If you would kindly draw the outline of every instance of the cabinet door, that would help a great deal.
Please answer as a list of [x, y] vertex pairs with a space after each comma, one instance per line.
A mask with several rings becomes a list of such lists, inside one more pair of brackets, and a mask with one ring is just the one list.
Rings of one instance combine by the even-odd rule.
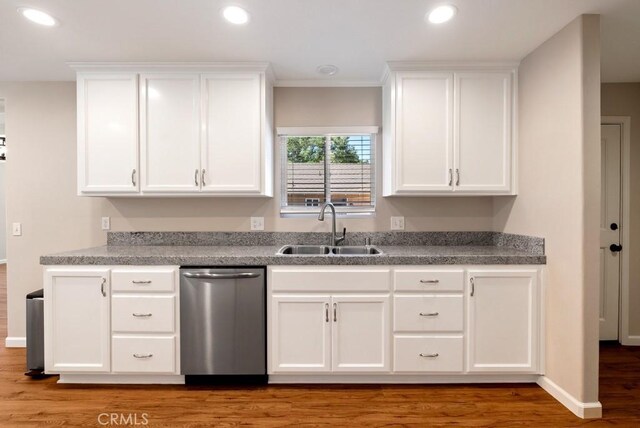
[[140, 78], [140, 123], [142, 191], [148, 193], [170, 193], [199, 192], [200, 186], [200, 82], [198, 74], [164, 74], [148, 75], [142, 74]]
[[468, 323], [468, 372], [525, 372], [534, 373], [538, 371], [539, 333], [539, 307], [540, 295], [537, 270], [533, 269], [512, 270], [469, 270]]
[[227, 194], [259, 194], [262, 190], [262, 161], [264, 154], [262, 143], [262, 107], [264, 100], [260, 73], [236, 74], [211, 74], [203, 75], [202, 80], [205, 114], [205, 124], [201, 156], [203, 173], [201, 189], [205, 192]]
[[77, 269], [50, 269], [45, 272], [44, 284], [45, 308], [45, 372], [50, 373], [91, 372], [110, 372], [110, 316], [109, 269], [89, 269], [79, 268]]
[[332, 371], [337, 372], [385, 372], [390, 371], [389, 347], [391, 334], [390, 330], [389, 297], [376, 295], [345, 295], [332, 297]]
[[78, 156], [78, 190], [80, 194], [123, 193], [138, 193], [138, 85], [136, 73], [98, 74], [78, 74], [77, 83], [77, 102]]
[[272, 301], [272, 311], [269, 343], [271, 347], [270, 373], [293, 372], [326, 372], [331, 369], [330, 336], [330, 297], [326, 295], [288, 295], [286, 296], [273, 296]]
[[492, 193], [509, 193], [511, 189], [512, 102], [512, 81], [511, 74], [506, 72], [470, 72], [468, 73], [456, 73], [455, 78], [456, 94], [454, 112], [454, 129], [456, 153], [455, 158], [455, 190], [463, 192]]
[[452, 190], [452, 163], [453, 149], [452, 126], [453, 98], [453, 73], [426, 73], [397, 73], [397, 92], [395, 170], [396, 194], [415, 194], [439, 192], [448, 192]]

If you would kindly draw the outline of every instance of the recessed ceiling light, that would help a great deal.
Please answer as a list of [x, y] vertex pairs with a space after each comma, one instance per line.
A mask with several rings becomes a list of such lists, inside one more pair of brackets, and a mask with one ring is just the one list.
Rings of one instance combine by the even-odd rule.
[[58, 25], [58, 21], [50, 15], [40, 10], [29, 8], [24, 7], [18, 9], [18, 12], [27, 19], [35, 23], [46, 26], [54, 26]]
[[441, 5], [429, 12], [427, 17], [428, 21], [434, 24], [440, 24], [448, 21], [452, 19], [456, 15], [457, 11], [456, 7], [451, 5]]
[[327, 65], [321, 65], [317, 67], [316, 71], [320, 74], [327, 76], [332, 76], [338, 73], [339, 69], [335, 65], [329, 64], [325, 64]]
[[239, 25], [247, 23], [249, 19], [249, 15], [247, 11], [237, 6], [229, 6], [223, 9], [223, 15], [226, 20], [234, 24]]

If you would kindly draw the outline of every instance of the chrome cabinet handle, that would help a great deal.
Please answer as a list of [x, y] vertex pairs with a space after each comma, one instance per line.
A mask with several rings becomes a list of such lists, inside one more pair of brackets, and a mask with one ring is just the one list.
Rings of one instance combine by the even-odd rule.
[[337, 322], [337, 303], [333, 303], [333, 321], [336, 322]]
[[325, 322], [329, 323], [329, 304], [327, 303], [325, 303]]
[[439, 315], [439, 312], [432, 312], [426, 313], [420, 312], [419, 315], [425, 317], [434, 317]]
[[459, 186], [460, 184], [460, 174], [459, 169], [456, 169], [456, 186]]
[[204, 169], [202, 169], [201, 176], [201, 185], [204, 186], [206, 185], [205, 180], [205, 176], [206, 170]]
[[134, 353], [133, 356], [134, 358], [141, 359], [147, 359], [153, 357], [153, 354], [140, 354]]
[[205, 279], [241, 279], [256, 278], [262, 275], [259, 273], [246, 272], [236, 273], [195, 273], [187, 272], [183, 274], [186, 278]]
[[106, 278], [102, 278], [101, 289], [101, 293], [103, 297], [106, 297], [105, 285], [106, 283]]
[[151, 317], [152, 315], [152, 313], [133, 313], [131, 314], [135, 317]]
[[475, 288], [474, 279], [475, 278], [471, 277], [470, 280], [471, 289], [470, 296], [474, 296], [475, 292]]
[[419, 355], [420, 357], [431, 358], [435, 358], [439, 356], [439, 354], [438, 353], [434, 353], [428, 354], [420, 353]]
[[131, 181], [133, 186], [136, 186], [136, 179], [135, 181], [136, 173], [136, 169], [133, 169], [132, 172], [131, 177]]
[[194, 181], [196, 186], [199, 186], [198, 178], [199, 172], [198, 168], [197, 170], [196, 168], [194, 175]]
[[143, 285], [152, 283], [152, 281], [150, 280], [132, 280], [132, 283], [135, 284]]
[[425, 284], [437, 284], [439, 283], [439, 279], [423, 280], [421, 278], [420, 283]]
[[449, 181], [448, 185], [451, 186], [452, 186], [453, 182], [453, 172], [451, 168], [449, 170]]

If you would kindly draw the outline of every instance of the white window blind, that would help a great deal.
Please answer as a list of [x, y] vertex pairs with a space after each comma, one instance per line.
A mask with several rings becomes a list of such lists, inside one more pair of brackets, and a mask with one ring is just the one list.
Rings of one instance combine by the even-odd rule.
[[336, 207], [337, 211], [345, 214], [370, 213], [375, 210], [375, 134], [363, 133], [342, 133], [338, 135], [328, 133], [320, 135], [281, 135], [282, 173], [282, 213], [317, 213], [324, 202], [332, 202]]

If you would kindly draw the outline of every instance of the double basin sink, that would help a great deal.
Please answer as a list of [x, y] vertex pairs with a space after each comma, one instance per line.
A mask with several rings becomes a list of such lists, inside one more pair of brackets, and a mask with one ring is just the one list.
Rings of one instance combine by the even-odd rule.
[[378, 247], [370, 245], [362, 246], [340, 246], [318, 245], [284, 245], [277, 253], [277, 255], [299, 255], [310, 256], [319, 255], [352, 256], [365, 255], [369, 256], [374, 255], [382, 255], [383, 253]]

